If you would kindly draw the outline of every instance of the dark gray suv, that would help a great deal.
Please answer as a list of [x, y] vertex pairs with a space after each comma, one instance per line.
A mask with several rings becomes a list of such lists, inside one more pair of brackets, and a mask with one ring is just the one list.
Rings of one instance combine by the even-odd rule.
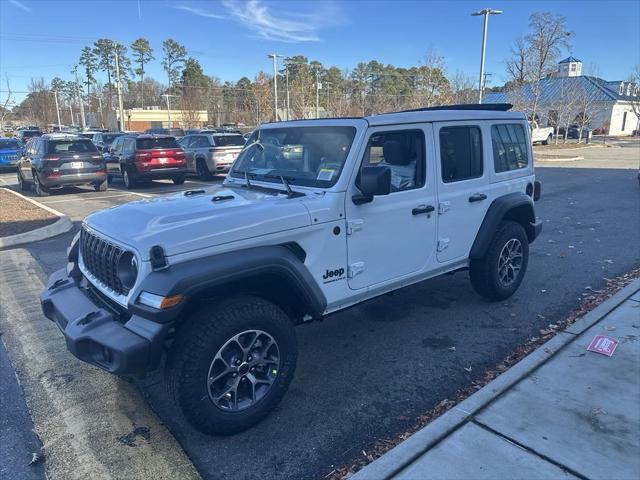
[[80, 185], [92, 185], [96, 191], [107, 191], [107, 176], [105, 163], [103, 157], [91, 140], [82, 138], [75, 135], [51, 134], [31, 139], [26, 146], [24, 152], [17, 165], [17, 175], [21, 189], [26, 190], [32, 183], [38, 196], [48, 196], [51, 189]]

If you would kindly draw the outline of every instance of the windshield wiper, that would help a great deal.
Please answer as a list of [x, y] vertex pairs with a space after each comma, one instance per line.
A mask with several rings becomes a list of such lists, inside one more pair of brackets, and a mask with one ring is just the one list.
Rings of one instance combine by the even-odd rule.
[[289, 181], [293, 181], [296, 179], [293, 177], [289, 177], [281, 175], [269, 174], [265, 174], [264, 177], [267, 178], [280, 179], [286, 190], [288, 198], [292, 198], [301, 196], [305, 196], [303, 193], [292, 190], [290, 186]]

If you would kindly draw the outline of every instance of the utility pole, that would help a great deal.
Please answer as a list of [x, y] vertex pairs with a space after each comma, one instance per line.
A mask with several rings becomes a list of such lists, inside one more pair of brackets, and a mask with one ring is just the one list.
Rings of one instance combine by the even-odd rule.
[[286, 89], [286, 120], [289, 121], [290, 119], [290, 101], [289, 80], [289, 63], [285, 61], [285, 67]]
[[315, 73], [316, 81], [316, 119], [320, 118], [319, 117], [319, 91], [321, 87], [321, 85], [319, 82], [319, 69], [316, 69]]
[[277, 113], [278, 104], [277, 91], [277, 58], [281, 58], [284, 56], [274, 53], [266, 55], [267, 57], [272, 59], [273, 64], [274, 86], [274, 121], [278, 122]]
[[488, 25], [488, 19], [489, 15], [499, 15], [503, 11], [486, 8], [485, 9], [475, 12], [470, 15], [475, 16], [484, 16], [484, 21], [482, 42], [481, 55], [480, 71], [479, 82], [479, 96], [478, 103], [481, 104], [483, 99], [484, 77], [485, 58], [486, 46], [486, 41]]
[[80, 120], [81, 120], [82, 129], [85, 130], [86, 128], [86, 123], [83, 103], [80, 91], [79, 84], [78, 74], [77, 69], [78, 71], [78, 66], [76, 65], [75, 64], [74, 69], [76, 84], [76, 93], [80, 106], [81, 116]]
[[162, 97], [163, 95], [166, 99], [167, 108], [168, 122], [168, 128], [172, 128], [171, 118], [170, 109], [170, 102], [169, 98], [174, 96], [175, 95], [167, 94], [163, 94]]
[[69, 105], [70, 114], [71, 122], [71, 126], [74, 127], [75, 125], [73, 114], [72, 106], [70, 102]]
[[97, 97], [99, 104], [100, 114], [100, 118], [101, 128], [105, 129], [104, 128], [104, 114], [102, 104], [101, 96], [97, 96]]
[[125, 131], [124, 116], [123, 101], [122, 96], [121, 83], [119, 63], [119, 48], [118, 44], [114, 42], [115, 54], [116, 76], [117, 87], [118, 99], [119, 115], [120, 119], [120, 131]]
[[61, 123], [59, 106], [57, 94], [57, 92], [55, 89], [54, 92], [53, 90], [56, 108], [56, 109], [58, 124], [58, 131], [62, 130], [61, 129]]

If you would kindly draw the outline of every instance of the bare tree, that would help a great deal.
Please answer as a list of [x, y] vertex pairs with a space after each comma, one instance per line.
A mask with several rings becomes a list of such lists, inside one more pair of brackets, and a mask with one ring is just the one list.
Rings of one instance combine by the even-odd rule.
[[6, 91], [6, 96], [1, 108], [0, 109], [0, 130], [1, 132], [4, 126], [4, 122], [6, 117], [12, 113], [8, 106], [12, 104], [13, 98], [12, 92], [7, 74], [5, 72], [5, 79], [7, 88]]
[[261, 71], [255, 77], [252, 87], [253, 100], [252, 104], [256, 125], [259, 125], [270, 117], [272, 109], [272, 98], [269, 78], [265, 73]]
[[564, 138], [563, 143], [566, 143], [568, 129], [576, 110], [576, 97], [573, 91], [570, 87], [570, 80], [563, 78], [560, 82], [559, 94], [554, 102], [549, 105], [550, 109], [548, 118], [550, 126], [554, 127], [555, 131], [555, 143], [559, 144], [559, 136], [560, 128], [564, 128]]
[[510, 77], [510, 82], [517, 86], [521, 86], [526, 83], [528, 76], [528, 46], [523, 37], [518, 37], [511, 49], [512, 56], [505, 63], [505, 67]]
[[579, 127], [579, 132], [578, 143], [581, 143], [584, 130], [589, 128], [594, 115], [595, 115], [598, 110], [594, 89], [586, 88], [584, 83], [580, 83], [579, 87], [574, 90], [575, 104], [577, 113], [573, 121]]
[[640, 129], [640, 64], [637, 64], [629, 78], [629, 80], [632, 84], [632, 86], [635, 90], [634, 95], [632, 95], [631, 106], [632, 110], [636, 117], [636, 129]]

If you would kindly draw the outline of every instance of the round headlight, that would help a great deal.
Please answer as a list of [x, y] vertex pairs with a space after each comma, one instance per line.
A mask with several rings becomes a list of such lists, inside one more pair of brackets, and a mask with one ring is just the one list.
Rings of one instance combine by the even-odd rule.
[[138, 266], [136, 258], [131, 252], [124, 252], [119, 259], [117, 269], [117, 275], [124, 287], [130, 289], [134, 286], [138, 273]]

